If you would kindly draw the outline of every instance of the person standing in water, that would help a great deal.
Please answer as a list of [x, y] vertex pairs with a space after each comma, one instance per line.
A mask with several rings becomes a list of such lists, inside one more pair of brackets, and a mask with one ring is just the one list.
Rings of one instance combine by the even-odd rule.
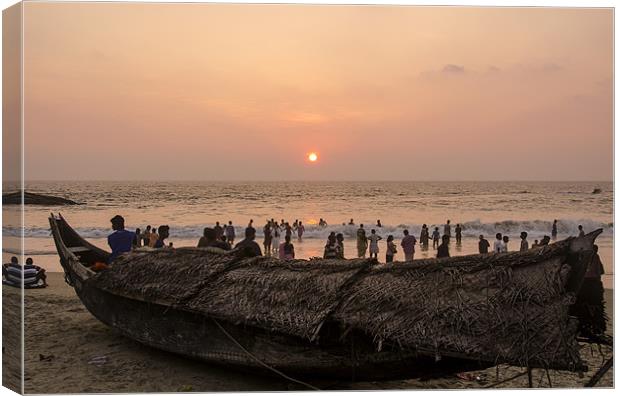
[[150, 236], [151, 232], [151, 226], [149, 225], [147, 225], [144, 231], [141, 236], [142, 238], [142, 246], [146, 246], [145, 247], [149, 245]]
[[349, 223], [347, 224], [350, 225], [355, 225], [354, 222], [353, 218], [351, 218]]
[[401, 241], [401, 246], [403, 249], [404, 255], [407, 262], [413, 261], [415, 252], [415, 245], [417, 241], [415, 237], [409, 234], [409, 231], [406, 229], [403, 231], [404, 237]]
[[527, 232], [521, 232], [520, 237], [521, 238], [520, 249], [521, 252], [526, 251], [529, 249], [529, 244], [527, 240], [527, 236], [528, 236]]
[[324, 248], [324, 254], [323, 258], [326, 259], [337, 259], [339, 255], [339, 246], [336, 239], [336, 235], [334, 233], [330, 233], [328, 240]]
[[277, 254], [279, 249], [280, 241], [280, 235], [281, 231], [279, 226], [277, 222], [273, 222], [272, 225], [272, 250], [274, 254]]
[[344, 259], [344, 237], [342, 233], [338, 233], [336, 236], [336, 239], [339, 246], [339, 254], [338, 258], [340, 259]]
[[158, 241], [159, 237], [157, 231], [155, 227], [154, 226], [151, 230], [151, 233], [149, 237], [149, 245], [147, 246], [154, 248], [157, 241]]
[[580, 237], [584, 237], [585, 235], [585, 231], [584, 233], [583, 227], [582, 225], [578, 225], [579, 234], [577, 235]]
[[508, 248], [509, 238], [508, 236], [504, 235], [502, 239], [503, 244], [502, 247], [502, 252], [504, 253], [508, 252]]
[[490, 243], [485, 239], [483, 235], [480, 235], [479, 238], [479, 253], [482, 254], [487, 254], [490, 246]]
[[138, 248], [142, 246], [142, 234], [140, 228], [137, 228], [135, 232], [135, 235], [133, 241], [133, 247], [134, 249]]
[[437, 251], [437, 258], [441, 258], [450, 257], [449, 250], [449, 243], [450, 237], [447, 235], [443, 235], [442, 239], [442, 243], [438, 246]]
[[426, 224], [423, 224], [422, 227], [420, 235], [420, 242], [421, 246], [423, 249], [427, 249], [429, 244], [429, 239], [430, 237], [428, 228]]
[[264, 248], [265, 256], [269, 257], [270, 255], [271, 257], [272, 234], [271, 227], [269, 222], [267, 222], [263, 229], [264, 235]]
[[367, 248], [368, 246], [368, 241], [366, 236], [366, 232], [364, 228], [363, 224], [360, 224], [360, 228], [357, 231], [357, 243], [358, 257], [361, 258], [365, 257]]
[[305, 228], [301, 221], [300, 220], [297, 227], [297, 231], [298, 239], [301, 243], [303, 235], [305, 231]]
[[284, 227], [285, 233], [285, 237], [288, 236], [290, 238], [292, 238], [292, 234], [293, 230], [289, 223], [287, 222], [286, 222]]
[[460, 224], [457, 224], [455, 228], [455, 235], [456, 243], [460, 245], [462, 240], [462, 229]]
[[369, 242], [370, 242], [369, 247], [370, 258], [374, 258], [373, 257], [377, 260], [379, 251], [378, 241], [382, 239], [382, 237], [377, 235], [375, 229], [371, 229], [371, 234], [368, 238]]
[[552, 240], [556, 241], [558, 232], [557, 227], [557, 219], [553, 221], [552, 229], [551, 234], [552, 236]]
[[[448, 243], [450, 243], [451, 233], [451, 229], [450, 220], [447, 220], [446, 224], [444, 226], [444, 236], [445, 236], [449, 237], [447, 239]], [[443, 243], [443, 239], [442, 237], [442, 241]]]
[[494, 242], [493, 249], [494, 253], [499, 253], [503, 252], [503, 246], [502, 235], [501, 233], [497, 233], [496, 235], [496, 239]]
[[391, 234], [387, 238], [386, 260], [386, 263], [390, 263], [393, 262], [394, 256], [397, 252], [395, 243], [393, 242], [394, 238]]
[[217, 220], [214, 228], [213, 228], [217, 240], [221, 240], [223, 235], [223, 229], [221, 225], [220, 227], [220, 222], [218, 221]]
[[233, 246], [235, 238], [235, 230], [231, 220], [230, 222], [229, 220], [228, 224], [225, 229], [226, 238], [229, 245]]
[[377, 222], [376, 227], [381, 228], [382, 228], [382, 225], [380, 220], [378, 218]]
[[291, 242], [291, 238], [290, 234], [285, 236], [285, 240], [279, 247], [279, 258], [282, 260], [291, 260], [295, 258], [295, 255], [294, 246]]
[[435, 228], [432, 235], [433, 239], [433, 249], [435, 249], [439, 246], [440, 236], [439, 228], [437, 227], [435, 227]]

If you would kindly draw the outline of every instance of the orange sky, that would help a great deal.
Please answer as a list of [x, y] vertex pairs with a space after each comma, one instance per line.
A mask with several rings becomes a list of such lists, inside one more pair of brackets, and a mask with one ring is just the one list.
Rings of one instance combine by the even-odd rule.
[[[612, 41], [613, 17], [611, 9], [543, 9], [353, 6], [76, 3], [34, 3], [25, 3], [25, 117], [26, 177], [30, 179], [327, 180], [612, 180]], [[319, 151], [321, 160], [311, 166], [305, 159], [308, 152]]]

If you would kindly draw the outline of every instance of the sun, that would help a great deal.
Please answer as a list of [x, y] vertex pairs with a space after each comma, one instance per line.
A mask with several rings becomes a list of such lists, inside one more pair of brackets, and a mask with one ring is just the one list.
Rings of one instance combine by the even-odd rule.
[[308, 160], [311, 162], [316, 162], [318, 160], [318, 156], [317, 153], [313, 152], [312, 152], [308, 154]]

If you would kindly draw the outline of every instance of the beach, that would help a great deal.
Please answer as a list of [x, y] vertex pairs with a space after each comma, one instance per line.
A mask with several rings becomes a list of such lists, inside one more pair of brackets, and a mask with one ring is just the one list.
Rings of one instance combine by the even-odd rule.
[[[65, 284], [62, 273], [48, 273], [49, 286], [45, 289], [25, 290], [25, 393], [163, 392], [190, 391], [271, 391], [304, 390], [302, 386], [280, 378], [258, 376], [196, 361], [144, 346], [119, 334], [100, 322], [85, 309], [72, 288]], [[413, 389], [447, 389], [480, 388], [494, 384], [525, 371], [521, 368], [502, 366], [435, 379], [351, 383], [319, 380], [310, 382], [320, 389], [346, 390]], [[19, 314], [7, 303], [20, 301], [20, 289], [3, 286], [3, 333], [5, 341], [3, 352], [3, 383], [7, 386], [19, 386], [19, 376], [13, 365], [18, 360], [15, 351], [19, 350], [19, 338], [13, 333], [19, 326], [8, 328], [9, 324], [18, 323]], [[581, 379], [577, 373], [550, 370], [549, 377], [554, 388], [582, 387], [612, 353], [611, 347], [582, 345], [581, 355], [589, 367], [589, 372]], [[613, 291], [606, 288], [605, 293], [607, 313], [611, 320], [608, 324], [608, 333], [613, 335]], [[535, 387], [549, 387], [549, 381], [544, 370], [533, 370], [533, 379]], [[496, 386], [504, 388], [527, 388], [527, 375]], [[596, 386], [613, 387], [613, 367]]]

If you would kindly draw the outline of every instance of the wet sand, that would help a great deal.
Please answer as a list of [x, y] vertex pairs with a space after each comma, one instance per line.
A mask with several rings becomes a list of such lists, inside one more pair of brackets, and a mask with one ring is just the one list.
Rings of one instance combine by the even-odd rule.
[[[302, 386], [281, 379], [253, 375], [203, 363], [144, 346], [121, 335], [97, 320], [86, 310], [71, 288], [65, 284], [61, 273], [49, 273], [50, 288], [26, 291], [26, 327], [24, 392], [30, 393], [143, 392], [208, 391], [271, 391], [304, 390]], [[490, 369], [465, 373], [437, 379], [375, 382], [311, 382], [320, 389], [347, 389], [368, 390], [391, 389], [437, 389], [478, 388], [491, 385], [525, 370], [517, 367], [499, 366]], [[20, 326], [9, 328], [9, 324], [18, 323], [19, 313], [6, 308], [9, 301], [19, 302], [20, 289], [3, 286], [4, 307], [3, 312], [3, 333], [5, 342], [3, 350], [3, 385], [19, 389], [19, 352], [19, 337], [12, 334]], [[549, 375], [553, 387], [582, 387], [612, 354], [612, 348], [582, 344], [582, 355], [591, 369], [581, 379], [577, 373], [550, 370]], [[534, 387], [549, 387], [549, 380], [544, 370], [533, 370]], [[496, 387], [513, 388], [527, 387], [527, 376], [522, 376]], [[597, 386], [613, 387], [613, 367]], [[613, 291], [606, 290], [607, 311], [611, 319], [613, 312]], [[607, 332], [613, 333], [611, 321]]]

